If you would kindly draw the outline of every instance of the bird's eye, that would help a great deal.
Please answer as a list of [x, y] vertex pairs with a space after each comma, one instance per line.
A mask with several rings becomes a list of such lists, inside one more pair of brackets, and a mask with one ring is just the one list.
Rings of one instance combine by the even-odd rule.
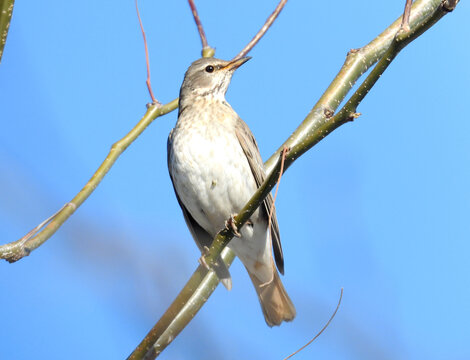
[[212, 65], [208, 65], [205, 69], [206, 72], [211, 73], [214, 71], [214, 67]]

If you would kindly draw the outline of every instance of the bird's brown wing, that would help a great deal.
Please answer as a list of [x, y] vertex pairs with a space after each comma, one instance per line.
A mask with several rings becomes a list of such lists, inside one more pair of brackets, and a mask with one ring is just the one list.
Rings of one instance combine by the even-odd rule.
[[[203, 229], [195, 220], [182, 202], [175, 188], [170, 162], [171, 140], [172, 132], [171, 130], [167, 144], [167, 160], [170, 177], [177, 200], [182, 210], [186, 224], [190, 231], [192, 236], [201, 252], [202, 254], [211, 246], [213, 239], [208, 232]], [[214, 267], [214, 271], [225, 287], [230, 291], [232, 286], [230, 272], [229, 271], [220, 255]]]
[[[258, 187], [261, 185], [265, 178], [265, 170], [255, 138], [246, 124], [242, 119], [238, 118], [236, 125], [236, 135], [249, 163], [253, 176]], [[271, 220], [271, 235], [274, 255], [276, 264], [278, 269], [281, 274], [284, 274], [284, 264], [283, 253], [280, 238], [279, 227], [273, 200], [272, 195], [268, 194], [263, 203], [260, 209], [264, 218], [268, 221], [269, 214], [272, 208], [274, 207]]]

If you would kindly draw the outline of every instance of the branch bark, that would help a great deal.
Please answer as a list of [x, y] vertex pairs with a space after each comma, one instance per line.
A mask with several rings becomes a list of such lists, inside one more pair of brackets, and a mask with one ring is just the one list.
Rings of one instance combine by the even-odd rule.
[[10, 262], [14, 262], [28, 255], [41, 245], [55, 233], [58, 229], [93, 192], [110, 169], [118, 158], [137, 137], [158, 117], [166, 114], [176, 109], [178, 105], [178, 98], [162, 106], [156, 104], [149, 106], [146, 113], [133, 129], [124, 137], [113, 144], [107, 156], [91, 178], [76, 196], [60, 210], [47, 221], [42, 223], [45, 227], [38, 233], [37, 233], [43, 226], [38, 229], [34, 229], [22, 238], [14, 242], [0, 246], [0, 259], [4, 259]]
[[412, 0], [406, 0], [405, 5], [405, 6], [402, 18], [401, 28], [405, 31], [409, 31], [409, 20], [411, 9], [412, 4]]
[[202, 57], [210, 57], [214, 56], [215, 52], [213, 48], [209, 46], [205, 33], [203, 26], [198, 13], [197, 10], [194, 0], [188, 0], [188, 3], [192, 12], [193, 17], [198, 30], [199, 35], [201, 40], [202, 48], [202, 52], [201, 50]]
[[281, 0], [271, 15], [267, 19], [265, 23], [255, 36], [252, 39], [233, 59], [234, 60], [241, 58], [247, 55], [251, 50], [259, 41], [264, 35], [271, 26], [278, 16], [284, 7], [288, 0]]
[[[357, 117], [356, 108], [399, 52], [412, 41], [418, 37], [457, 5], [458, 0], [418, 0], [413, 4], [409, 22], [410, 30], [401, 29], [401, 16], [381, 34], [367, 45], [360, 49], [350, 51], [343, 66], [333, 81], [298, 128], [280, 147], [265, 164], [269, 174], [264, 182], [246, 205], [234, 219], [234, 224], [240, 228], [249, 218], [276, 184], [280, 168], [279, 156], [283, 148], [290, 148], [285, 164], [285, 170], [299, 157], [337, 128]], [[154, 359], [162, 352], [190, 321], [204, 304], [217, 286], [219, 281], [212, 271], [208, 272], [204, 267], [199, 266], [173, 303], [128, 359]], [[233, 260], [233, 255], [227, 252], [226, 246], [234, 235], [231, 231], [224, 229], [216, 237], [205, 259], [207, 264], [213, 265], [219, 253], [229, 266]], [[368, 76], [342, 109], [334, 116], [335, 111], [359, 78], [378, 60], [377, 65]]]
[[161, 104], [154, 96], [151, 84], [150, 63], [149, 58], [149, 54], [146, 36], [139, 10], [138, 4], [138, 0], [135, 0], [135, 3], [136, 11], [139, 23], [143, 38], [145, 53], [146, 67], [147, 71], [147, 75], [146, 84], [153, 104], [161, 105]]
[[13, 10], [14, 4], [14, 0], [4, 0], [0, 2], [0, 62], [1, 64], [2, 57], [4, 50], [4, 46], [5, 46], [9, 28]]

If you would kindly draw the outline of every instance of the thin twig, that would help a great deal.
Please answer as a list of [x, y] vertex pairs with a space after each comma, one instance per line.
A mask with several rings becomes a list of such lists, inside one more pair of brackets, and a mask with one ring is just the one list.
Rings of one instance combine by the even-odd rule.
[[97, 187], [118, 158], [137, 137], [158, 117], [166, 114], [176, 109], [178, 105], [178, 98], [169, 103], [161, 106], [153, 105], [148, 108], [146, 113], [130, 132], [120, 140], [113, 144], [106, 158], [81, 190], [68, 204], [73, 204], [76, 206], [64, 206], [58, 213], [54, 214], [46, 226], [38, 233], [33, 237], [25, 241], [19, 240], [0, 246], [0, 259], [4, 259], [9, 262], [14, 262], [28, 255], [50, 238], [91, 194]]
[[405, 7], [404, 11], [401, 25], [401, 29], [404, 31], [408, 31], [410, 30], [409, 23], [410, 14], [411, 12], [412, 0], [406, 0]]
[[147, 77], [146, 82], [148, 89], [152, 102], [152, 104], [156, 104], [160, 105], [160, 103], [156, 99], [153, 93], [151, 83], [150, 74], [149, 55], [147, 43], [146, 36], [140, 14], [138, 6], [138, 0], [135, 0], [136, 11], [140, 26], [143, 37], [145, 50], [146, 60], [147, 73]]
[[247, 45], [241, 50], [239, 54], [235, 56], [233, 60], [241, 58], [247, 55], [250, 50], [254, 47], [266, 32], [271, 26], [276, 19], [283, 8], [287, 2], [287, 0], [281, 0], [273, 12], [268, 18], [263, 26]]
[[188, 2], [192, 12], [194, 20], [198, 29], [203, 49], [209, 47], [205, 33], [202, 23], [198, 14], [197, 9], [195, 5], [194, 0], [188, 0]]
[[341, 290], [339, 300], [335, 310], [328, 321], [320, 331], [307, 343], [296, 351], [285, 358], [282, 360], [287, 360], [306, 348], [322, 334], [330, 324], [331, 323], [340, 307], [343, 295], [343, 288], [341, 288]]
[[34, 228], [19, 240], [19, 242], [23, 244], [23, 245], [32, 237], [46, 225], [56, 217], [65, 207], [69, 206], [74, 210], [76, 209], [76, 205], [74, 203], [70, 202], [64, 205], [55, 213], [46, 219]]
[[191, 9], [193, 16], [195, 22], [199, 33], [202, 45], [202, 56], [205, 57], [212, 57], [215, 53], [214, 49], [209, 46], [207, 40], [203, 26], [197, 11], [197, 9], [195, 5], [194, 0], [188, 0], [189, 5]]
[[268, 227], [266, 228], [270, 229], [271, 228], [271, 224], [273, 212], [275, 207], [275, 203], [276, 201], [280, 183], [284, 170], [284, 164], [286, 155], [289, 150], [289, 148], [288, 147], [284, 147], [281, 156], [281, 165], [278, 179], [273, 199], [273, 203], [270, 209], [269, 215], [268, 218]]

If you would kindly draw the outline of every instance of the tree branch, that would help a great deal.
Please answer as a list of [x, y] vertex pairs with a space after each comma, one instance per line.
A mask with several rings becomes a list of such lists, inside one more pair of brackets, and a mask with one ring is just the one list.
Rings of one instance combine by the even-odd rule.
[[410, 30], [409, 25], [409, 20], [411, 9], [412, 4], [412, 0], [406, 0], [404, 11], [402, 18], [401, 29], [405, 30], [403, 31], [408, 31]]
[[[178, 104], [178, 98], [163, 106], [151, 105], [143, 117], [137, 124], [125, 137], [113, 144], [110, 151], [105, 159], [90, 179], [77, 195], [56, 214], [41, 224], [40, 228], [35, 229], [22, 238], [14, 242], [0, 246], [0, 259], [4, 259], [10, 262], [14, 262], [28, 255], [42, 244], [54, 234], [57, 230], [75, 211], [90, 195], [96, 188], [118, 158], [137, 137], [158, 117], [166, 114], [176, 109]], [[41, 228], [41, 232], [37, 233]]]
[[[410, 31], [400, 30], [401, 17], [370, 43], [361, 49], [350, 51], [343, 66], [331, 84], [298, 128], [265, 164], [269, 175], [250, 200], [234, 219], [234, 225], [241, 228], [275, 185], [279, 174], [280, 166], [279, 155], [284, 147], [291, 148], [284, 162], [286, 169], [300, 156], [338, 127], [356, 117], [355, 109], [401, 49], [428, 29], [443, 16], [454, 9], [459, 0], [418, 0], [413, 5], [410, 17]], [[197, 313], [215, 289], [219, 281], [214, 274], [199, 266], [182, 291], [163, 316], [128, 359], [153, 359], [165, 349]], [[224, 261], [232, 262], [234, 258], [226, 256], [226, 246], [234, 235], [229, 229], [223, 229], [216, 237], [205, 259], [207, 264], [213, 265], [221, 251]], [[381, 60], [338, 114], [334, 116], [334, 112], [358, 79], [379, 59]]]
[[255, 36], [252, 39], [233, 59], [234, 60], [241, 58], [247, 55], [252, 49], [259, 41], [264, 35], [271, 26], [276, 19], [287, 2], [287, 0], [281, 0], [273, 12], [268, 18], [265, 23]]
[[[265, 164], [268, 173], [270, 172], [284, 146], [291, 147], [301, 143], [310, 141], [310, 137], [317, 137], [316, 143], [325, 137], [339, 125], [325, 129], [321, 128], [331, 118], [335, 111], [359, 78], [375, 63], [382, 58], [400, 29], [402, 16], [400, 16], [397, 20], [378, 36], [367, 45], [359, 49], [352, 49], [347, 55], [345, 62], [335, 78], [300, 125], [288, 139], [278, 149]], [[436, 16], [441, 17], [455, 8], [459, 0], [418, 0], [413, 4], [410, 19], [410, 27], [414, 30], [424, 22], [429, 21]]]
[[7, 37], [11, 19], [14, 5], [14, 0], [4, 0], [0, 2], [0, 64], [1, 62], [3, 53], [6, 42]]
[[188, 0], [189, 5], [191, 9], [193, 16], [195, 22], [200, 36], [202, 47], [202, 57], [210, 57], [214, 56], [215, 52], [215, 50], [211, 47], [208, 44], [204, 29], [202, 23], [198, 14], [197, 9], [195, 5], [194, 0]]
[[340, 296], [336, 307], [333, 313], [330, 317], [326, 324], [323, 327], [315, 336], [304, 345], [300, 348], [282, 360], [287, 360], [291, 358], [295, 355], [302, 351], [317, 339], [328, 327], [336, 315], [340, 307], [343, 295], [343, 288], [341, 288]]
[[143, 38], [145, 51], [145, 55], [147, 74], [146, 84], [152, 101], [152, 104], [156, 104], [161, 105], [155, 97], [152, 90], [151, 81], [150, 69], [148, 48], [145, 31], [143, 25], [140, 14], [138, 6], [138, 0], [135, 0], [135, 4], [136, 10], [137, 15]]
[[[250, 200], [234, 219], [234, 225], [240, 229], [262, 202], [266, 196], [273, 188], [279, 175], [280, 160], [271, 165], [273, 158], [278, 158], [284, 148], [291, 148], [285, 160], [284, 171], [288, 169], [293, 162], [338, 127], [357, 117], [356, 108], [374, 85], [396, 56], [405, 46], [418, 37], [454, 8], [458, 0], [423, 0], [416, 2], [416, 16], [410, 19], [410, 31], [405, 31], [400, 28], [385, 51], [381, 59], [350, 99], [337, 115], [333, 117], [333, 109], [322, 106], [325, 110], [321, 112], [316, 111], [317, 104], [294, 133], [268, 161], [265, 165], [269, 167], [269, 175]], [[209, 266], [213, 265], [219, 253], [229, 242], [234, 235], [225, 228], [216, 236], [208, 254], [204, 257]], [[354, 73], [343, 72], [344, 68], [348, 63], [348, 58], [340, 73], [347, 74], [340, 78], [336, 77], [332, 84], [336, 82], [343, 85], [336, 88], [336, 98], [332, 93], [330, 99], [332, 103], [339, 104], [343, 98], [344, 89], [340, 90], [348, 85], [352, 87], [357, 78], [354, 78]], [[379, 51], [380, 49], [372, 47], [368, 51]], [[363, 53], [365, 59], [371, 54]], [[299, 129], [304, 129], [303, 133], [299, 134]], [[390, 28], [394, 28], [399, 19]], [[353, 53], [359, 54], [362, 49]], [[304, 130], [310, 126], [310, 131]], [[422, 4], [422, 8], [417, 7]], [[298, 137], [294, 137], [297, 133]]]

